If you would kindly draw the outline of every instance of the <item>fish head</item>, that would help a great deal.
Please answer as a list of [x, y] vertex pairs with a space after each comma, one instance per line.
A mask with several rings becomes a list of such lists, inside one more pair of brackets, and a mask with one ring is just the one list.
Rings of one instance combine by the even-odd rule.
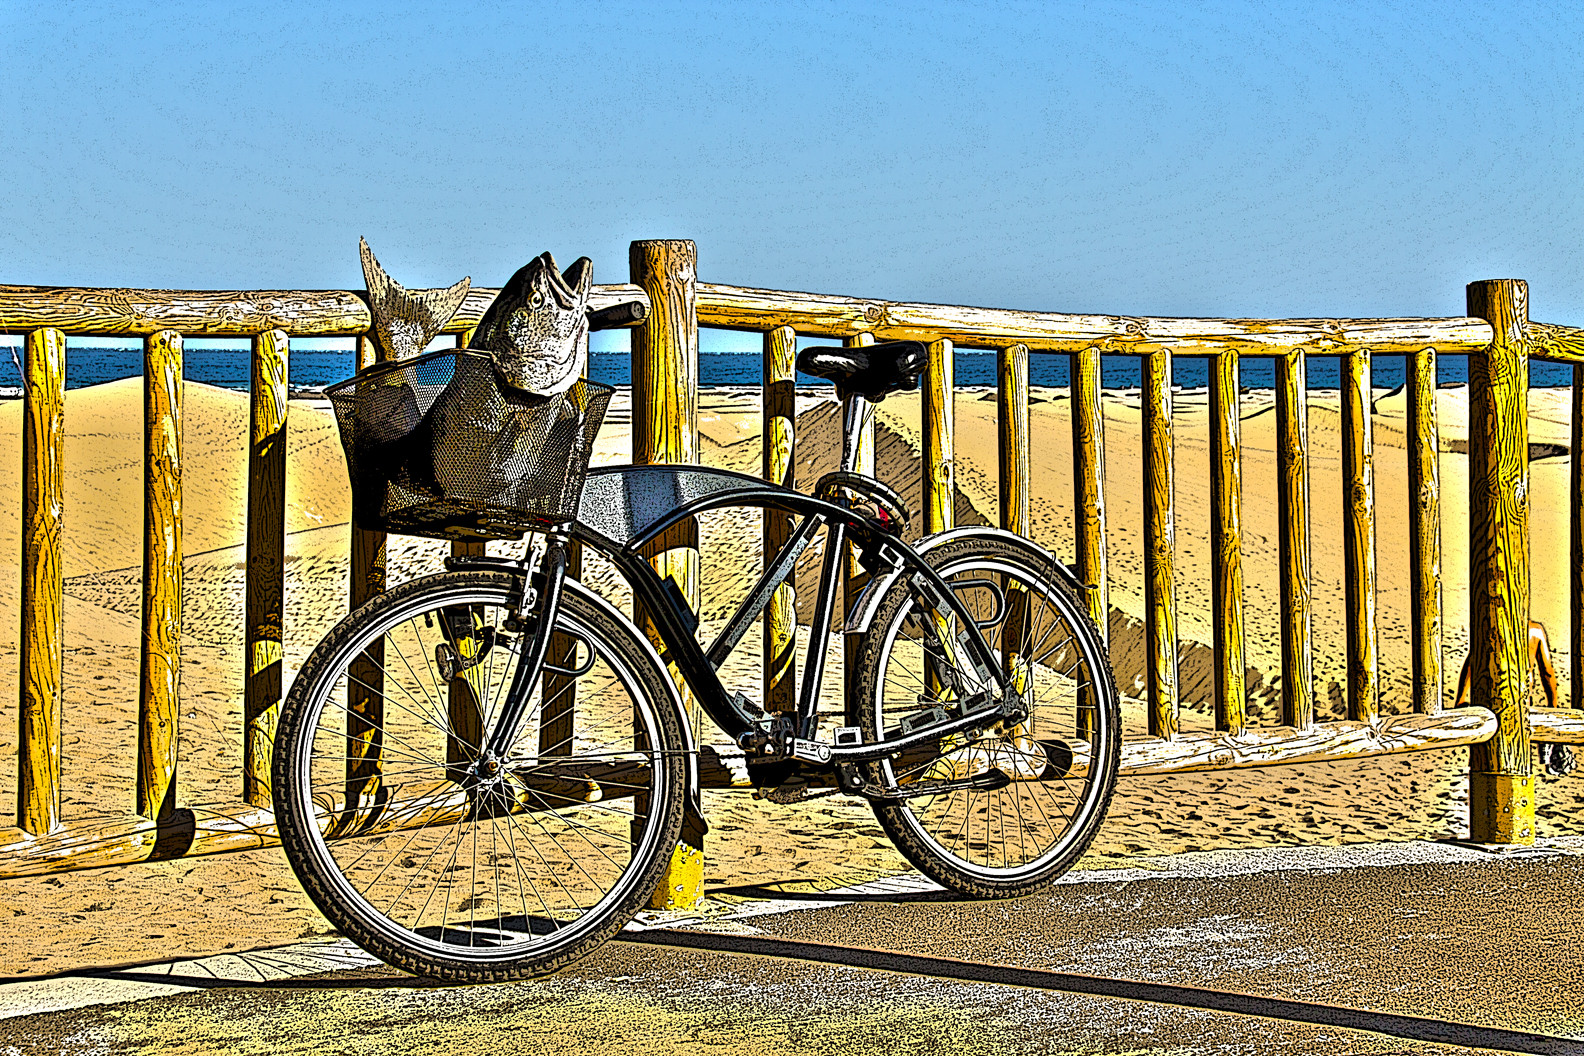
[[545, 396], [564, 391], [581, 375], [586, 361], [587, 313], [593, 266], [587, 257], [580, 258], [561, 273], [551, 253], [545, 252], [517, 272], [489, 308], [475, 332], [471, 347], [490, 352], [503, 379], [516, 388]]

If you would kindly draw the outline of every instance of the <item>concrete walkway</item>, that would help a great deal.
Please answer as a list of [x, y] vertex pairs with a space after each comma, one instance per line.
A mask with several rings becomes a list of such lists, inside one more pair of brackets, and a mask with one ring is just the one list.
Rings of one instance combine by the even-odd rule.
[[0, 1052], [410, 1052], [660, 1053], [682, 1048], [749, 1053], [948, 1052], [1417, 1053], [1478, 1051], [1584, 1053], [1584, 924], [1584, 844], [1574, 838], [1501, 853], [1464, 845], [1425, 843], [1216, 852], [1139, 860], [1127, 868], [1076, 871], [1047, 895], [1014, 902], [964, 902], [913, 876], [824, 893], [748, 888], [712, 892], [705, 912], [687, 918], [650, 916], [583, 963], [546, 981], [470, 988], [440, 988], [389, 970], [343, 942], [0, 984]]

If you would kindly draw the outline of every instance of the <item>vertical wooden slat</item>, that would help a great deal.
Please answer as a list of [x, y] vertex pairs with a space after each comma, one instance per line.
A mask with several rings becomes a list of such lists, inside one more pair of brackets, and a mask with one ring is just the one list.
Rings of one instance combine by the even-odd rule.
[[[577, 692], [577, 678], [548, 672], [541, 675], [540, 754], [568, 756], [572, 753]], [[447, 702], [452, 722], [463, 730], [476, 728], [480, 731], [473, 743], [483, 745], [484, 723], [479, 689], [463, 694], [458, 687]], [[578, 640], [570, 635], [555, 630], [548, 645], [547, 663], [574, 670], [579, 666]], [[583, 571], [582, 546], [578, 540], [570, 540], [567, 545], [566, 577], [580, 580]], [[588, 334], [581, 339], [585, 378], [587, 374]], [[478, 542], [468, 556], [482, 556], [485, 551], [484, 543]], [[458, 549], [464, 543], [453, 544], [453, 554], [459, 556]], [[469, 329], [464, 335], [470, 342], [474, 331]]]
[[[633, 462], [640, 464], [694, 463], [698, 462], [698, 338], [695, 243], [685, 240], [633, 241], [629, 255], [631, 281], [648, 293], [651, 311], [645, 323], [631, 330], [631, 362], [633, 390]], [[659, 577], [674, 579], [686, 601], [697, 611], [700, 594], [697, 520], [690, 519], [674, 527], [644, 551]], [[701, 895], [703, 879], [702, 838], [684, 836], [684, 842], [676, 848], [651, 901], [652, 908], [692, 909]], [[676, 674], [696, 733], [700, 728], [699, 708]], [[647, 617], [639, 613], [639, 625], [656, 640], [658, 635]]]
[[1375, 523], [1374, 519], [1371, 355], [1366, 349], [1343, 356], [1342, 403], [1343, 468], [1346, 496], [1344, 523], [1345, 580], [1349, 719], [1373, 723], [1378, 715], [1378, 649], [1376, 612]]
[[1086, 591], [1087, 606], [1103, 640], [1108, 641], [1109, 602], [1106, 542], [1106, 516], [1104, 494], [1104, 436], [1101, 400], [1101, 357], [1098, 349], [1091, 347], [1070, 355], [1075, 502], [1076, 562], [1079, 579], [1097, 589]]
[[[765, 333], [763, 341], [762, 476], [768, 481], [790, 488], [795, 487], [794, 449], [796, 410], [795, 375], [796, 335], [792, 327], [780, 327]], [[791, 583], [783, 583], [774, 593], [763, 617], [763, 692], [766, 711], [788, 713], [796, 711], [796, 619], [794, 590]], [[787, 542], [793, 532], [793, 514], [765, 508], [762, 513], [763, 560], [767, 565]]]
[[245, 661], [242, 795], [245, 801], [261, 807], [270, 804], [269, 769], [282, 692], [285, 490], [288, 407], [288, 335], [277, 329], [253, 337], [251, 358], [249, 468], [245, 588]]
[[[373, 642], [349, 667], [348, 706], [346, 741], [346, 798], [348, 811], [376, 802], [379, 796], [382, 778], [383, 685], [384, 639]], [[387, 566], [386, 533], [361, 528], [354, 522], [350, 532], [349, 608], [355, 610], [385, 590]], [[377, 363], [380, 355], [374, 341], [368, 337], [357, 338], [357, 365], [360, 370]]]
[[1439, 478], [1439, 436], [1435, 394], [1437, 374], [1436, 349], [1427, 347], [1409, 356], [1408, 407], [1410, 526], [1410, 554], [1412, 665], [1412, 702], [1415, 713], [1436, 714], [1442, 710], [1443, 689], [1441, 548]]
[[1278, 382], [1277, 386], [1279, 549], [1281, 580], [1282, 664], [1283, 679], [1282, 724], [1306, 729], [1315, 722], [1312, 689], [1312, 592], [1310, 555], [1306, 356], [1301, 348], [1277, 358]]
[[145, 487], [138, 756], [136, 813], [157, 821], [174, 816], [181, 653], [182, 531], [181, 491], [183, 342], [180, 333], [168, 330], [146, 337], [144, 347]]
[[1527, 696], [1530, 571], [1528, 558], [1527, 283], [1509, 279], [1470, 283], [1467, 288], [1467, 313], [1492, 323], [1492, 342], [1485, 352], [1469, 356], [1470, 483], [1470, 697], [1473, 704], [1493, 709], [1499, 721], [1496, 736], [1470, 750], [1470, 828], [1473, 841], [1530, 844], [1535, 836], [1535, 809]]
[[948, 530], [954, 526], [955, 479], [954, 474], [954, 368], [953, 343], [949, 340], [940, 340], [928, 344], [922, 404], [925, 533], [933, 533]]
[[1000, 527], [1026, 537], [1030, 535], [1029, 486], [1030, 460], [1028, 373], [1029, 369], [1029, 348], [1022, 343], [1000, 349], [998, 356], [998, 387], [997, 391]]
[[1570, 633], [1571, 703], [1572, 708], [1584, 709], [1584, 366], [1576, 364], [1573, 369], [1570, 469], [1570, 559], [1571, 578], [1570, 603], [1571, 625]]
[[1149, 732], [1153, 736], [1171, 740], [1180, 730], [1180, 716], [1174, 574], [1175, 512], [1173, 432], [1172, 357], [1166, 348], [1152, 349], [1142, 360], [1142, 406], [1144, 421], [1144, 497], [1146, 506], [1145, 529], [1146, 686], [1150, 704]]
[[[875, 451], [874, 416], [872, 406], [870, 413], [863, 416], [859, 425], [855, 471], [870, 476], [875, 475]], [[856, 722], [856, 704], [853, 694], [857, 665], [856, 660], [861, 641], [856, 635], [842, 634], [844, 652], [843, 681], [849, 721]], [[855, 553], [849, 553], [846, 560], [843, 582], [843, 623], [849, 616], [868, 578]], [[843, 343], [845, 347], [868, 347], [875, 343], [874, 335], [864, 332], [845, 339]]]
[[49, 328], [31, 331], [25, 339], [23, 373], [24, 403], [23, 423], [19, 683], [19, 760], [16, 822], [24, 831], [41, 836], [60, 824], [61, 781], [60, 772], [63, 638], [63, 581], [61, 539], [64, 500], [62, 464], [66, 338], [62, 330]]
[[1241, 555], [1241, 467], [1239, 397], [1239, 359], [1236, 351], [1227, 350], [1212, 358], [1211, 397], [1212, 435], [1211, 472], [1214, 509], [1212, 520], [1212, 633], [1215, 657], [1215, 728], [1240, 733], [1246, 726], [1246, 703]]

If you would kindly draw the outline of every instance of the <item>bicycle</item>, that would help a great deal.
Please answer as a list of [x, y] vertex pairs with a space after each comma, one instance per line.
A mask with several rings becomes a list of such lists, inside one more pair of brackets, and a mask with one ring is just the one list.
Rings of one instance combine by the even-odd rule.
[[[925, 346], [904, 340], [859, 348], [804, 348], [798, 369], [834, 382], [844, 410], [842, 464], [804, 494], [740, 473], [681, 465], [587, 468], [589, 447], [611, 389], [579, 380], [546, 424], [513, 425], [526, 455], [507, 467], [518, 491], [485, 503], [457, 493], [401, 506], [433, 481], [387, 480], [382, 490], [357, 485], [359, 465], [342, 419], [356, 491], [384, 497], [354, 503], [359, 522], [443, 537], [528, 538], [523, 557], [453, 556], [445, 571], [398, 585], [351, 613], [310, 653], [282, 707], [273, 762], [273, 796], [282, 845], [306, 892], [336, 928], [385, 962], [414, 973], [470, 983], [532, 977], [556, 971], [613, 937], [650, 898], [685, 827], [702, 833], [698, 755], [669, 662], [710, 719], [744, 751], [755, 784], [791, 800], [821, 781], [866, 800], [905, 859], [942, 886], [973, 897], [1015, 897], [1041, 890], [1080, 857], [1101, 822], [1119, 770], [1120, 712], [1108, 659], [1073, 572], [1028, 540], [993, 528], [959, 528], [909, 544], [901, 538], [909, 514], [892, 488], [855, 470], [860, 423], [887, 394], [917, 387]], [[710, 645], [697, 641], [698, 620], [675, 583], [652, 570], [643, 549], [689, 517], [732, 507], [788, 510], [801, 521]], [[768, 713], [721, 682], [718, 672], [822, 530], [825, 543], [796, 713]], [[438, 444], [407, 395], [478, 389], [488, 358], [448, 351], [364, 372], [342, 386], [370, 444], [409, 443], [409, 452]], [[824, 740], [817, 710], [840, 573], [849, 549], [870, 577], [840, 630], [860, 638], [841, 725]], [[598, 552], [620, 572], [654, 625], [661, 649], [605, 599], [566, 573], [574, 545]], [[436, 453], [428, 465], [466, 491], [469, 467]], [[595, 328], [621, 314], [590, 313]]]

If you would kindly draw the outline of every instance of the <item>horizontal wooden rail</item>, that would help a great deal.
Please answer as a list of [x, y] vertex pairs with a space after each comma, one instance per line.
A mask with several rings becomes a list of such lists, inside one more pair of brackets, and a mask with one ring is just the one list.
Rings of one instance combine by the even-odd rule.
[[[292, 336], [358, 336], [370, 330], [372, 320], [362, 291], [211, 291], [27, 286], [0, 284], [0, 332], [26, 331], [52, 326], [73, 335], [108, 335], [147, 336], [169, 329], [188, 336], [221, 336], [248, 337], [277, 328]], [[475, 326], [500, 289], [474, 287], [443, 332], [459, 334]], [[590, 304], [596, 308], [634, 300], [649, 304], [643, 290], [628, 284], [594, 285]]]
[[1491, 328], [1483, 319], [1299, 319], [1277, 320], [1203, 319], [1085, 315], [901, 302], [698, 283], [699, 325], [759, 332], [787, 325], [808, 336], [844, 338], [867, 332], [879, 340], [950, 340], [960, 347], [998, 349], [1017, 342], [1034, 351], [1074, 353], [1095, 347], [1107, 352], [1146, 354], [1154, 347], [1167, 347], [1177, 354], [1213, 354], [1229, 347], [1252, 353], [1278, 354], [1299, 346], [1313, 353], [1342, 353], [1365, 346], [1377, 353], [1407, 353], [1432, 345], [1444, 354], [1478, 352], [1491, 341]]
[[1531, 322], [1527, 322], [1526, 331], [1529, 355], [1533, 358], [1550, 361], [1584, 364], [1584, 329], [1552, 324]]

